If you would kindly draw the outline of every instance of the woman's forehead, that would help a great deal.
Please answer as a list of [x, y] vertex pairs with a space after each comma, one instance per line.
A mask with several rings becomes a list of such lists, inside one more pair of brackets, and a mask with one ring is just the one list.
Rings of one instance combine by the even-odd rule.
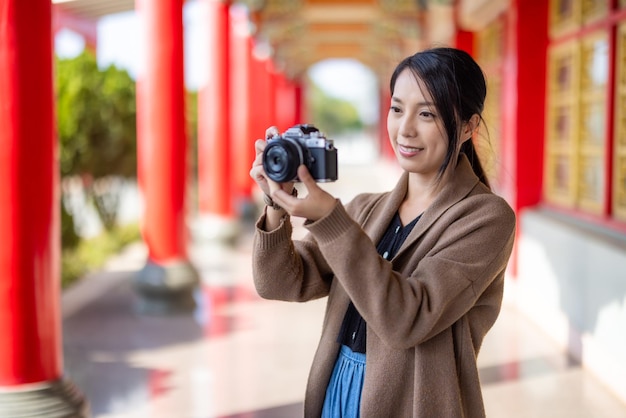
[[409, 95], [409, 94], [421, 96], [421, 101], [429, 102], [433, 102], [432, 95], [431, 95], [422, 79], [410, 69], [406, 67], [399, 75], [396, 81], [393, 96], [398, 97]]

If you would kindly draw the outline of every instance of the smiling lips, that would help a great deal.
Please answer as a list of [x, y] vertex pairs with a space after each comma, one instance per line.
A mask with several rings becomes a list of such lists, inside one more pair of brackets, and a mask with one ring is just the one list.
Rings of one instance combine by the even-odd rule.
[[422, 151], [424, 150], [424, 148], [420, 148], [412, 147], [407, 146], [398, 144], [398, 150], [401, 155], [405, 157], [411, 157], [416, 155]]

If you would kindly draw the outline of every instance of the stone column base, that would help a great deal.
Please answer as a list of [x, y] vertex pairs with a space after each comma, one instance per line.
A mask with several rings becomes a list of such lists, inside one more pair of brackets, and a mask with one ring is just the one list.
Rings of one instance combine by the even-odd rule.
[[149, 260], [144, 267], [134, 278], [134, 286], [138, 295], [137, 312], [145, 314], [166, 314], [185, 313], [193, 311], [197, 306], [193, 295], [199, 284], [199, 274], [193, 265], [186, 261], [175, 262], [164, 264], [157, 264]]
[[41, 417], [46, 418], [85, 418], [90, 416], [88, 403], [72, 382], [63, 379], [51, 382], [23, 385], [15, 387], [0, 387], [0, 417], [7, 418]]

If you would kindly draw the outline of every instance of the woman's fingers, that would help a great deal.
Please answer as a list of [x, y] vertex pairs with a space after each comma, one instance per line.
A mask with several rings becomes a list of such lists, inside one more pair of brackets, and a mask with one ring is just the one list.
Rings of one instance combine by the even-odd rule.
[[272, 126], [268, 128], [267, 127], [265, 134], [265, 138], [267, 139], [271, 138], [276, 135], [279, 135], [279, 132], [277, 127], [276, 126]]
[[261, 139], [257, 139], [255, 142], [255, 150], [256, 154], [264, 153], [263, 152], [264, 150], [267, 144], [266, 145], [266, 140]]
[[266, 146], [266, 141], [262, 139], [255, 140], [255, 151], [256, 153], [255, 158], [252, 163], [252, 166], [249, 173], [250, 177], [257, 183], [264, 193], [269, 193], [268, 181], [264, 170], [262, 162], [263, 156], [263, 151]]
[[305, 165], [301, 165], [298, 169], [298, 177], [307, 190], [307, 197], [300, 199], [295, 197], [283, 189], [272, 189], [272, 199], [292, 215], [306, 218], [314, 221], [320, 219], [330, 213], [336, 205], [336, 199], [331, 195], [319, 187]]

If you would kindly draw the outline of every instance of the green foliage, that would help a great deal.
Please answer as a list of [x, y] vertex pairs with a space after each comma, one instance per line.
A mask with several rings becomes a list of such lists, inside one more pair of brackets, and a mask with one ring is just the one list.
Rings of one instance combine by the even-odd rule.
[[57, 124], [60, 147], [60, 166], [61, 176], [80, 176], [83, 180], [87, 195], [92, 198], [102, 223], [107, 230], [111, 230], [116, 223], [119, 200], [121, 177], [136, 177], [137, 162], [136, 143], [136, 94], [135, 83], [127, 72], [111, 66], [103, 70], [99, 69], [94, 55], [87, 50], [73, 59], [56, 59], [56, 98]]
[[99, 69], [94, 55], [86, 50], [81, 55], [71, 59], [56, 59], [56, 102], [58, 133], [61, 150], [60, 155], [61, 175], [88, 175], [93, 178], [98, 178], [113, 175], [128, 177], [136, 177], [136, 116], [135, 83], [127, 72], [111, 65], [103, 71]]
[[82, 240], [73, 248], [67, 248], [62, 250], [61, 267], [61, 275], [62, 287], [66, 288], [84, 275], [102, 268], [105, 262], [112, 256], [120, 251], [127, 245], [141, 239], [139, 227], [136, 223], [122, 226], [118, 226], [109, 231], [106, 230], [100, 235], [90, 239]]
[[67, 249], [71, 249], [76, 247], [80, 241], [80, 238], [76, 232], [75, 227], [74, 219], [72, 215], [68, 212], [63, 203], [60, 203], [61, 209], [61, 246], [63, 250]]
[[310, 115], [313, 123], [324, 132], [330, 136], [332, 136], [351, 131], [362, 130], [364, 125], [355, 106], [347, 100], [338, 99], [329, 95], [312, 82], [308, 100]]

